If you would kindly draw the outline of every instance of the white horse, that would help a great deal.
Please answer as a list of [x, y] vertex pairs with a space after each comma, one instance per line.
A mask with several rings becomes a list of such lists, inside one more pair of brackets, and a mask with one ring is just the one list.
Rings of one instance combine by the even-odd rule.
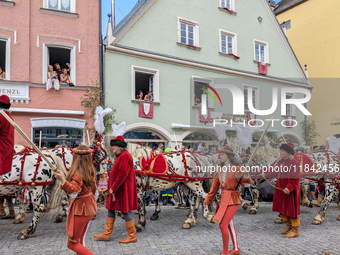
[[[189, 196], [190, 206], [190, 210], [187, 219], [184, 221], [183, 228], [189, 228], [195, 225], [197, 216], [196, 211], [199, 205], [199, 199], [205, 199], [209, 190], [204, 190], [204, 182], [211, 181], [211, 179], [195, 181], [195, 178], [199, 179], [200, 177], [207, 178], [205, 177], [212, 178], [208, 171], [204, 172], [206, 166], [215, 167], [215, 162], [213, 157], [199, 155], [186, 152], [184, 153], [185, 163], [181, 152], [165, 154], [164, 157], [169, 167], [164, 177], [150, 176], [136, 173], [138, 200], [138, 204], [139, 220], [136, 226], [137, 230], [140, 231], [144, 228], [146, 223], [145, 218], [145, 204], [143, 200], [143, 193], [146, 189], [154, 191], [162, 191], [174, 187], [177, 183], [182, 182], [189, 188], [190, 192]], [[142, 155], [146, 158], [150, 157], [150, 151], [152, 150], [133, 145], [128, 145], [127, 150], [130, 152], [134, 159], [135, 165], [135, 170], [141, 170], [139, 160]], [[114, 138], [111, 136], [105, 136], [105, 148], [109, 156], [113, 160], [114, 158], [110, 144], [110, 140]], [[203, 217], [212, 222], [213, 217], [212, 206], [203, 209]], [[186, 176], [189, 178], [177, 178], [180, 177], [184, 177]], [[174, 180], [166, 180], [169, 178]], [[187, 165], [187, 171], [185, 168]], [[160, 213], [156, 211], [155, 213]]]
[[[23, 154], [13, 156], [12, 170], [2, 176], [3, 180], [0, 184], [0, 194], [10, 195], [14, 194], [20, 197], [26, 188], [31, 194], [32, 202], [35, 203], [34, 208], [33, 221], [32, 219], [31, 224], [18, 235], [17, 239], [26, 239], [29, 235], [34, 234], [42, 212], [44, 208], [43, 199], [42, 200], [45, 190], [46, 190], [51, 192], [50, 201], [58, 201], [58, 199], [64, 196], [64, 192], [60, 188], [60, 182], [55, 179], [53, 172], [47, 163], [40, 158], [38, 153], [34, 152], [30, 152], [25, 155]], [[67, 172], [62, 161], [58, 156], [47, 157], [50, 162], [66, 175]], [[20, 204], [18, 218], [25, 214], [25, 207], [22, 198], [18, 198]]]

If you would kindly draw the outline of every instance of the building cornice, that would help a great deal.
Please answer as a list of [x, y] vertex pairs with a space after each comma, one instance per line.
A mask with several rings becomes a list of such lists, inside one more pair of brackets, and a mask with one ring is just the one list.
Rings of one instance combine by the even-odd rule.
[[296, 82], [289, 80], [270, 76], [266, 76], [260, 75], [256, 73], [239, 70], [227, 68], [222, 66], [214, 65], [207, 63], [190, 60], [162, 54], [128, 47], [120, 45], [111, 46], [111, 45], [106, 47], [106, 50], [109, 52], [121, 54], [151, 60], [162, 62], [170, 64], [179, 65], [190, 68], [194, 68], [209, 71], [236, 76], [259, 79], [270, 82], [275, 82], [287, 85], [307, 88], [309, 87], [308, 83]]

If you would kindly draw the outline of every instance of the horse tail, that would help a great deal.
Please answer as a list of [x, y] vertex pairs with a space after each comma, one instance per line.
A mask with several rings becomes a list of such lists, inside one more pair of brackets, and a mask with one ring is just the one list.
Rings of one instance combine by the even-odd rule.
[[[60, 181], [56, 179], [56, 181], [52, 190], [51, 194], [49, 198], [49, 207], [55, 207], [60, 206], [63, 198], [66, 194], [65, 193], [60, 187], [61, 183]], [[58, 170], [60, 170], [64, 175], [65, 176], [67, 175], [67, 171], [61, 158], [57, 156], [52, 156], [53, 159], [56, 164]], [[51, 218], [55, 209], [52, 209], [50, 212]]]

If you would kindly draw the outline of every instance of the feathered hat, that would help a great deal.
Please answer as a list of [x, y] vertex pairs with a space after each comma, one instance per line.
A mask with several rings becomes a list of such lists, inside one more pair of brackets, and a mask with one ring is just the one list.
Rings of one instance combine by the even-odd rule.
[[112, 135], [116, 137], [110, 141], [110, 145], [113, 146], [117, 146], [125, 148], [127, 147], [127, 143], [125, 141], [123, 136], [125, 132], [125, 128], [126, 124], [124, 120], [123, 122], [118, 125], [113, 124], [112, 127], [112, 131], [113, 129]]

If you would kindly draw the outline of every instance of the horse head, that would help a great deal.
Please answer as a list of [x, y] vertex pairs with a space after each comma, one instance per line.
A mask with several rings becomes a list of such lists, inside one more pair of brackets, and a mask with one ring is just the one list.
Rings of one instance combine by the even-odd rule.
[[93, 164], [97, 166], [99, 166], [102, 161], [107, 157], [107, 152], [105, 149], [105, 145], [101, 138], [101, 136], [99, 136], [98, 140], [93, 142], [93, 144], [89, 147], [93, 150], [92, 154]]

